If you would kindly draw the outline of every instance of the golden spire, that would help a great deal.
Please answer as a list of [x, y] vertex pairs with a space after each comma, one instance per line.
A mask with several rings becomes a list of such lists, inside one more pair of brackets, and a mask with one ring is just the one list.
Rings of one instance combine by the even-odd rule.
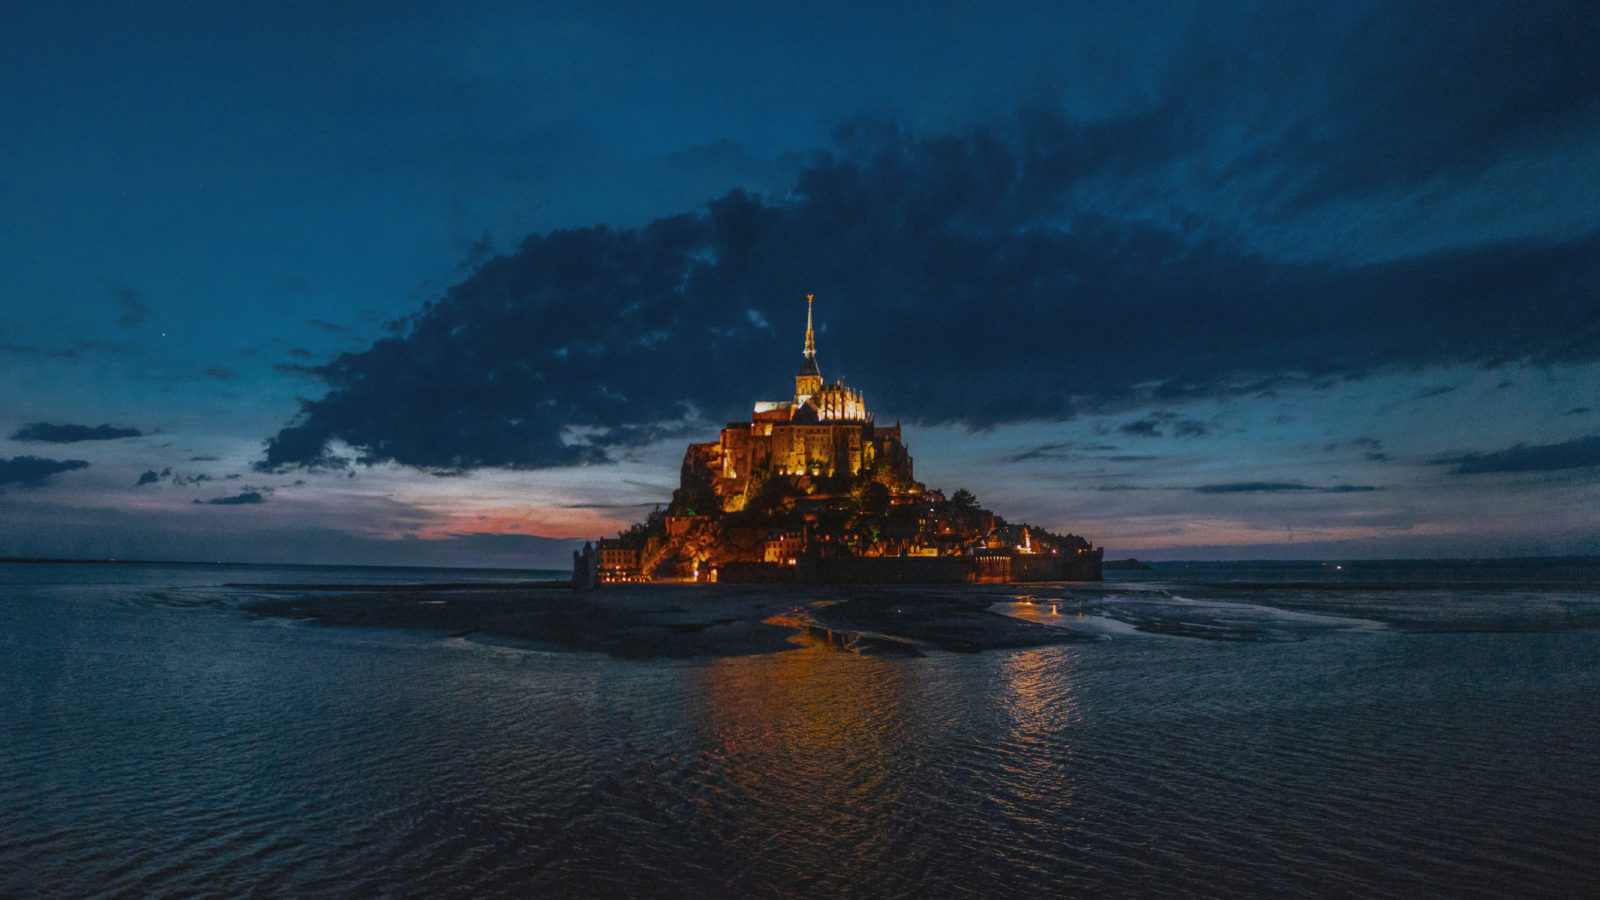
[[815, 354], [814, 337], [812, 322], [812, 306], [814, 295], [809, 293], [807, 296], [808, 303], [807, 322], [804, 351], [805, 358], [814, 358]]

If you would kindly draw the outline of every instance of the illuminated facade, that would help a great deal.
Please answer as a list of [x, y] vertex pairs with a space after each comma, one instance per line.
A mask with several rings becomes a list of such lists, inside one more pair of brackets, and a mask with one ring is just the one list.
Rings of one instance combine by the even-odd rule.
[[1057, 535], [1025, 525], [1010, 526], [962, 489], [949, 498], [916, 482], [899, 426], [879, 427], [861, 394], [840, 382], [826, 383], [817, 362], [810, 295], [805, 340], [792, 400], [756, 402], [748, 421], [728, 423], [715, 443], [689, 444], [671, 505], [599, 548], [605, 580], [667, 579], [741, 582], [878, 583], [932, 583], [1099, 580], [1101, 551], [1076, 535]]
[[816, 361], [811, 305], [813, 297], [808, 295], [807, 326], [803, 354], [792, 401], [766, 401], [755, 403], [750, 421], [729, 423], [716, 443], [690, 445], [684, 461], [684, 483], [708, 483], [726, 512], [742, 510], [753, 492], [770, 476], [834, 477], [868, 475], [895, 490], [912, 485], [912, 460], [902, 442], [900, 426], [878, 427], [861, 394], [838, 381], [825, 384]]

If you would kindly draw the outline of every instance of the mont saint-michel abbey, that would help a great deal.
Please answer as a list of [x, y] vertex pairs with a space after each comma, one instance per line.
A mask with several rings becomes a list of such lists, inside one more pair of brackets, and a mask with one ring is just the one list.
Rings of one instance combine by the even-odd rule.
[[727, 424], [716, 442], [689, 444], [671, 503], [613, 539], [604, 540], [575, 560], [575, 578], [586, 583], [646, 580], [720, 581], [889, 582], [1031, 581], [1099, 579], [1101, 551], [1075, 535], [1058, 535], [1027, 525], [1013, 525], [978, 505], [972, 493], [959, 489], [951, 498], [916, 481], [900, 426], [879, 427], [863, 396], [840, 381], [826, 383], [816, 357], [812, 296], [808, 295], [805, 341], [792, 399], [756, 402], [749, 420]]
[[744, 508], [753, 473], [830, 478], [870, 475], [888, 484], [912, 484], [912, 460], [902, 442], [900, 426], [878, 427], [861, 394], [838, 381], [826, 384], [816, 359], [812, 312], [813, 295], [808, 295], [804, 350], [792, 400], [756, 402], [750, 422], [729, 423], [716, 443], [690, 445], [684, 468], [696, 467], [715, 473], [711, 484], [725, 512], [736, 512]]

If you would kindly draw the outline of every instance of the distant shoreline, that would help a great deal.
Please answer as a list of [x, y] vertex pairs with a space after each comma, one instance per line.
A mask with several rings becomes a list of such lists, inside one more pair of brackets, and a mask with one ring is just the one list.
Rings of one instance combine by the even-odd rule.
[[[1339, 557], [1279, 559], [1190, 559], [1138, 560], [1154, 568], [1188, 565], [1282, 567], [1336, 564], [1361, 567], [1380, 566], [1496, 566], [1519, 567], [1555, 566], [1600, 566], [1600, 555], [1559, 555], [1558, 556], [1395, 558], [1372, 559]], [[0, 564], [99, 564], [132, 565], [328, 568], [354, 568], [420, 570], [498, 571], [516, 572], [566, 573], [566, 567], [411, 565], [376, 563], [331, 563], [152, 560], [112, 558], [60, 558], [0, 557]]]
[[567, 571], [564, 567], [457, 566], [441, 565], [410, 565], [375, 563], [325, 563], [216, 561], [151, 560], [112, 558], [56, 558], [0, 557], [0, 564], [92, 564], [162, 566], [287, 567], [300, 568], [353, 568], [431, 571], [448, 570], [471, 571], [494, 571], [561, 574]]

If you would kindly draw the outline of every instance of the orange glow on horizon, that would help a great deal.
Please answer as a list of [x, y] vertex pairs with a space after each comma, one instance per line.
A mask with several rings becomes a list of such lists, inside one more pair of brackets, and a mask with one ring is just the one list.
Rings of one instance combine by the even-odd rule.
[[630, 522], [604, 516], [592, 509], [555, 509], [531, 507], [523, 509], [496, 508], [492, 509], [451, 511], [434, 522], [398, 536], [410, 536], [425, 540], [446, 540], [460, 534], [494, 534], [523, 535], [562, 539], [591, 539], [612, 536], [630, 526]]
[[1291, 530], [1280, 527], [1264, 527], [1244, 522], [1227, 520], [1170, 522], [1165, 519], [1131, 517], [1124, 521], [1109, 520], [1078, 525], [1101, 536], [1096, 543], [1101, 546], [1113, 546], [1130, 551], [1169, 548], [1273, 545], [1292, 546], [1296, 544], [1344, 542], [1366, 540], [1389, 540], [1403, 536], [1445, 536], [1470, 533], [1469, 529], [1441, 523], [1422, 523], [1403, 529], [1378, 526], [1351, 525], [1333, 526], [1299, 526]]

